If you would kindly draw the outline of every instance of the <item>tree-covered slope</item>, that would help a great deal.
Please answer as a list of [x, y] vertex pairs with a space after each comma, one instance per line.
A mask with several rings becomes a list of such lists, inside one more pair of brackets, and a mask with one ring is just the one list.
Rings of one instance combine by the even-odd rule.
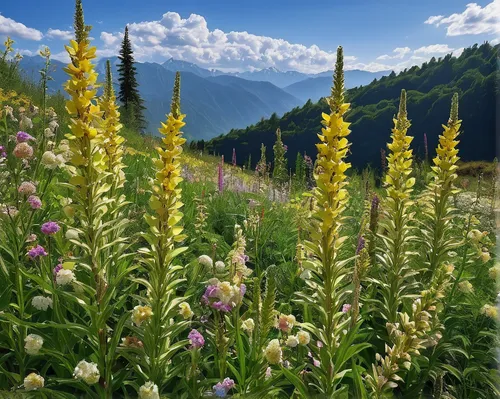
[[[348, 117], [352, 131], [350, 138], [352, 145], [349, 160], [357, 168], [369, 163], [378, 167], [380, 163], [380, 150], [386, 147], [392, 125], [392, 119], [397, 111], [397, 101], [402, 88], [408, 90], [408, 113], [413, 125], [408, 133], [415, 137], [412, 146], [417, 156], [424, 157], [424, 133], [427, 134], [429, 150], [431, 157], [443, 124], [447, 122], [452, 93], [458, 91], [460, 99], [460, 116], [463, 121], [460, 148], [460, 154], [463, 160], [492, 160], [495, 155], [495, 108], [498, 85], [497, 59], [499, 47], [487, 43], [466, 48], [459, 58], [448, 55], [439, 60], [433, 59], [419, 66], [415, 66], [398, 74], [392, 73], [366, 86], [349, 90], [347, 96], [352, 105]], [[279, 118], [275, 115], [245, 129], [231, 130], [227, 135], [219, 136], [205, 144], [211, 152], [222, 154], [229, 160], [233, 147], [237, 150], [239, 162], [243, 163], [251, 153], [254, 167], [259, 158], [261, 142], [267, 146], [268, 157], [272, 157], [272, 148], [275, 138], [275, 132], [278, 127], [282, 130], [284, 143], [288, 146], [289, 167], [294, 162], [297, 152], [316, 154], [315, 145], [318, 141], [317, 134], [321, 128], [321, 113], [327, 111], [326, 103], [321, 99], [317, 104], [309, 101], [302, 107], [296, 107]]]

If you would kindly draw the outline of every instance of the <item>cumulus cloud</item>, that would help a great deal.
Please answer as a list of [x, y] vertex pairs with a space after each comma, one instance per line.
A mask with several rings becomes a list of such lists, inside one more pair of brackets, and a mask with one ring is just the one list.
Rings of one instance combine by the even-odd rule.
[[421, 47], [415, 50], [413, 54], [440, 54], [449, 53], [453, 51], [454, 49], [445, 44], [433, 44], [435, 45], [430, 45]]
[[394, 55], [391, 55], [393, 56], [387, 54], [377, 57], [377, 60], [401, 59], [403, 59], [407, 54], [411, 52], [411, 49], [408, 47], [398, 47], [393, 50]]
[[62, 30], [49, 28], [46, 34], [46, 37], [52, 39], [66, 40], [66, 41], [70, 40], [74, 38], [74, 35], [72, 31], [64, 31]]
[[437, 26], [447, 26], [447, 36], [456, 36], [470, 34], [476, 35], [479, 34], [500, 34], [500, 0], [493, 0], [492, 2], [482, 7], [476, 3], [470, 3], [466, 5], [466, 9], [461, 13], [455, 13], [447, 17], [441, 16], [431, 16], [424, 23]]
[[27, 26], [21, 23], [17, 22], [10, 18], [5, 17], [0, 14], [0, 33], [5, 35], [24, 39], [29, 40], [40, 41], [43, 37], [43, 33], [36, 29], [27, 27]]
[[[307, 46], [300, 44], [295, 44], [282, 39], [256, 35], [246, 32], [225, 32], [219, 29], [210, 30], [204, 17], [193, 13], [187, 18], [183, 18], [176, 12], [167, 12], [158, 21], [146, 21], [128, 24], [129, 32], [134, 48], [136, 59], [143, 61], [159, 61], [170, 57], [196, 63], [202, 66], [221, 69], [221, 70], [242, 69], [248, 70], [275, 67], [281, 70], [295, 70], [303, 72], [314, 73], [332, 69], [336, 58], [334, 51], [326, 51], [315, 45]], [[109, 50], [113, 49], [117, 50], [122, 37], [120, 33], [101, 32], [101, 39]], [[356, 57], [346, 55], [345, 60], [347, 69], [352, 69]]]

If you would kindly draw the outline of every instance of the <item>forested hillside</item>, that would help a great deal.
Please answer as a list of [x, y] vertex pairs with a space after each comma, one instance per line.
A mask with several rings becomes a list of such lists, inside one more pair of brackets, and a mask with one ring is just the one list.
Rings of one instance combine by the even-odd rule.
[[[443, 117], [447, 111], [453, 92], [458, 91], [460, 98], [460, 114], [463, 121], [460, 148], [462, 160], [492, 160], [495, 155], [495, 107], [498, 90], [496, 67], [499, 45], [493, 46], [487, 43], [468, 48], [457, 58], [449, 55], [439, 59], [432, 58], [428, 63], [413, 67], [398, 74], [392, 73], [363, 87], [348, 90], [347, 97], [353, 106], [348, 116], [352, 131], [350, 138], [352, 144], [349, 159], [356, 168], [369, 164], [378, 167], [380, 163], [380, 150], [386, 147], [392, 124], [392, 119], [397, 111], [397, 99], [402, 88], [408, 90], [408, 114], [412, 124], [409, 134], [415, 137], [412, 145], [417, 157], [424, 157], [424, 132], [427, 136], [430, 156], [437, 143], [437, 137], [442, 130], [441, 125], [447, 122]], [[321, 112], [326, 112], [328, 107], [322, 98], [317, 104], [309, 101], [302, 107], [297, 107], [279, 118], [275, 115], [245, 129], [232, 130], [226, 135], [217, 137], [206, 143], [194, 143], [200, 148], [204, 147], [211, 152], [222, 154], [229, 160], [234, 147], [238, 154], [238, 160], [242, 165], [251, 154], [253, 166], [259, 160], [261, 143], [267, 146], [267, 157], [272, 160], [272, 147], [275, 140], [275, 132], [278, 127], [282, 130], [284, 144], [288, 146], [288, 159], [290, 168], [295, 160], [297, 152], [316, 153], [317, 134], [321, 128]]]

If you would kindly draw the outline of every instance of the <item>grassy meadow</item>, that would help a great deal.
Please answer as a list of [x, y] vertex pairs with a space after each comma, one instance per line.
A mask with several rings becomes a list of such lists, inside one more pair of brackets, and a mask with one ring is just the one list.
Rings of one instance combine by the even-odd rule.
[[313, 161], [298, 160], [296, 170], [286, 171], [287, 150], [278, 133], [273, 159], [261, 159], [254, 171], [236, 165], [236, 161], [190, 149], [181, 133], [190, 116], [182, 114], [182, 74], [177, 74], [171, 107], [157, 136], [145, 136], [122, 124], [109, 66], [107, 77], [98, 76], [93, 68], [96, 49], [91, 46], [82, 16], [77, 7], [74, 38], [66, 48], [71, 59], [63, 94], [48, 95], [46, 87], [50, 74], [50, 50], [41, 50], [46, 63], [39, 83], [24, 80], [10, 38], [0, 60], [0, 398], [260, 398], [461, 398], [494, 398], [499, 396], [497, 302], [500, 265], [495, 259], [495, 204], [498, 175], [497, 162], [464, 163], [460, 159], [461, 122], [458, 95], [450, 97], [450, 112], [442, 115], [443, 128], [434, 160], [416, 161], [412, 154], [411, 118], [406, 109], [406, 93], [403, 89], [392, 129], [387, 131], [387, 147], [383, 167], [354, 170], [349, 163], [349, 105], [344, 98], [343, 50], [338, 48], [332, 91]]

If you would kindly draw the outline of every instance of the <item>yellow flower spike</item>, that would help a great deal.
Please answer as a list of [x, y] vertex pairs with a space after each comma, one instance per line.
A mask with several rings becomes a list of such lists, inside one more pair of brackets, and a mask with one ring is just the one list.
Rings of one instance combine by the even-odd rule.
[[[148, 220], [153, 224], [151, 227], [159, 230], [166, 240], [164, 250], [169, 250], [173, 248], [174, 241], [179, 239], [175, 237], [182, 231], [174, 226], [181, 221], [182, 213], [178, 210], [180, 207], [180, 191], [179, 184], [183, 180], [180, 176], [180, 166], [179, 157], [182, 152], [182, 146], [187, 140], [181, 137], [182, 133], [180, 130], [185, 124], [183, 120], [185, 116], [180, 113], [180, 73], [176, 74], [171, 107], [171, 111], [168, 116], [166, 122], [162, 122], [159, 131], [163, 136], [162, 140], [164, 147], [158, 147], [156, 150], [160, 158], [155, 161], [155, 165], [158, 169], [156, 176], [157, 189], [151, 198], [150, 203], [158, 218]], [[172, 221], [176, 222], [172, 225]]]

